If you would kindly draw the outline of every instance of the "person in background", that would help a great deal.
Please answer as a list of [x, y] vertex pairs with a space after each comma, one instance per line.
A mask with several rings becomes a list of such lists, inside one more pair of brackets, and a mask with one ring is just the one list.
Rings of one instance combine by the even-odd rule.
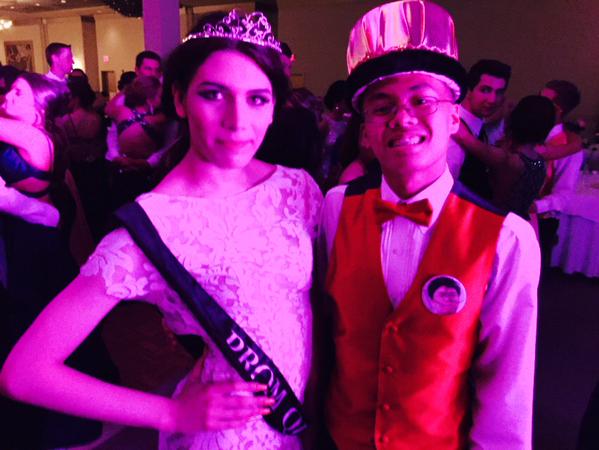
[[[321, 222], [322, 254], [326, 270], [321, 271], [327, 293], [315, 315], [315, 323], [330, 324], [329, 342], [317, 342], [316, 349], [326, 349], [332, 343], [334, 355], [317, 356], [318, 363], [334, 360], [326, 397], [326, 421], [337, 450], [377, 448], [406, 449], [531, 449], [537, 301], [540, 261], [538, 244], [531, 225], [512, 212], [505, 215], [454, 182], [447, 165], [447, 145], [461, 124], [458, 103], [466, 93], [466, 72], [458, 61], [454, 21], [444, 9], [430, 1], [404, 0], [385, 4], [367, 12], [351, 30], [348, 48], [348, 96], [355, 111], [363, 115], [366, 137], [382, 169], [327, 192]], [[430, 286], [441, 282], [460, 287], [446, 296], [435, 297]]]
[[[321, 146], [321, 138], [317, 120], [313, 112], [298, 104], [294, 104], [289, 101], [276, 112], [277, 118], [269, 129], [267, 134], [257, 154], [258, 159], [271, 164], [279, 164], [287, 167], [304, 169], [314, 178], [321, 183], [322, 177], [320, 172]], [[292, 65], [295, 60], [295, 56], [287, 44], [283, 52], [286, 71], [289, 77], [292, 71]]]
[[[305, 171], [267, 164], [254, 158], [277, 109], [284, 103], [290, 89], [279, 47], [264, 16], [258, 12], [246, 14], [235, 10], [229, 13], [213, 13], [202, 19], [187, 39], [172, 52], [165, 67], [165, 105], [186, 123], [185, 147], [174, 167], [153, 191], [139, 197], [136, 202], [144, 209], [166, 245], [219, 305], [265, 349], [288, 381], [295, 395], [302, 400], [310, 368], [312, 338], [310, 294], [313, 248], [322, 196], [316, 184]], [[0, 387], [5, 394], [23, 401], [74, 414], [118, 423], [160, 430], [160, 449], [219, 448], [258, 450], [301, 450], [300, 438], [273, 429], [262, 418], [276, 402], [271, 396], [254, 396], [267, 386], [242, 380], [207, 333], [124, 229], [119, 229], [105, 237], [78, 277], [50, 303], [13, 349], [0, 372]], [[66, 367], [64, 361], [96, 325], [122, 300], [142, 299], [158, 306], [173, 332], [201, 336], [206, 344], [205, 352], [188, 375], [179, 383], [173, 398], [109, 384]], [[211, 31], [222, 24], [235, 25], [227, 35]], [[261, 23], [263, 32], [258, 39], [247, 24]]]
[[552, 102], [541, 96], [526, 96], [515, 106], [506, 121], [505, 130], [505, 137], [500, 146], [488, 146], [477, 152], [478, 147], [469, 141], [477, 139], [461, 128], [458, 133], [454, 134], [453, 139], [463, 144], [462, 147], [473, 154], [489, 168], [489, 182], [492, 194], [490, 200], [494, 206], [503, 210], [514, 212], [526, 220], [530, 219], [529, 210], [533, 202], [538, 196], [540, 190], [545, 181], [546, 167], [544, 158], [536, 152], [537, 146], [544, 143], [555, 121], [555, 112]]
[[106, 161], [104, 157], [106, 151], [105, 134], [105, 127], [101, 116], [93, 108], [96, 95], [85, 77], [70, 77], [68, 86], [71, 96], [69, 107], [69, 113], [56, 120], [56, 124], [60, 133], [62, 144], [68, 160], [69, 169], [72, 174], [80, 196], [83, 209], [95, 241], [97, 242], [105, 232], [105, 224], [109, 215], [108, 180], [108, 174]]
[[[496, 60], [480, 60], [472, 66], [468, 74], [468, 92], [460, 107], [460, 119], [463, 132], [468, 132], [482, 144], [495, 144], [496, 140], [490, 140], [485, 121], [493, 118], [494, 122], [502, 122], [495, 116], [501, 111], [505, 101], [505, 95], [511, 76], [511, 66]], [[491, 199], [491, 191], [488, 179], [488, 167], [474, 153], [466, 151], [457, 141], [451, 140], [448, 150], [448, 164], [453, 177], [460, 180], [464, 185], [478, 195], [486, 199]], [[503, 129], [502, 124], [498, 128]], [[501, 133], [495, 133], [495, 137]]]
[[50, 68], [46, 75], [45, 75], [48, 79], [62, 83], [66, 83], [67, 77], [73, 70], [74, 61], [71, 46], [67, 44], [56, 42], [51, 42], [46, 48], [45, 52], [46, 60]]
[[[112, 120], [112, 123], [108, 129], [107, 136], [107, 147], [106, 160], [113, 161], [118, 158], [117, 165], [125, 169], [128, 162], [120, 150], [118, 139], [118, 133], [116, 125], [117, 114], [124, 105], [125, 98], [124, 95], [124, 84], [121, 90], [108, 102], [105, 108], [105, 113], [108, 118]], [[161, 80], [162, 74], [162, 60], [158, 54], [149, 50], [145, 50], [136, 55], [135, 61], [135, 76], [150, 76]], [[136, 167], [136, 162], [131, 160], [131, 165]], [[125, 80], [130, 76], [128, 75]]]
[[339, 177], [340, 169], [340, 147], [351, 116], [350, 108], [347, 106], [345, 80], [337, 80], [329, 86], [324, 97], [324, 103], [326, 107], [326, 111], [320, 124], [320, 128], [323, 139], [322, 174], [325, 180], [325, 184], [329, 186], [333, 186]]
[[[559, 221], [556, 213], [563, 210], [568, 200], [568, 194], [576, 189], [579, 176], [583, 161], [583, 153], [580, 139], [572, 138], [572, 132], [566, 127], [565, 118], [581, 102], [581, 94], [576, 85], [566, 80], [551, 80], [541, 89], [541, 95], [547, 97], [554, 105], [556, 116], [555, 124], [549, 133], [545, 145], [537, 150], [542, 154], [554, 156], [562, 155], [556, 159], [552, 159], [548, 162], [547, 177], [539, 198], [533, 204], [532, 210], [539, 215], [539, 225], [540, 239], [544, 266], [548, 266], [550, 262], [551, 249], [556, 243]], [[571, 152], [571, 147], [578, 148], [575, 152]]]
[[[68, 222], [75, 219], [73, 200], [65, 184], [65, 173], [56, 155], [53, 121], [66, 105], [66, 94], [63, 86], [39, 74], [21, 73], [9, 89], [0, 108], [0, 176], [0, 302], [2, 306], [0, 317], [0, 359], [2, 363], [15, 343], [49, 301], [74, 278], [78, 269], [67, 244]], [[46, 410], [17, 403], [5, 398], [0, 398], [0, 409], [3, 419], [0, 426], [3, 448], [14, 450], [39, 450], [85, 444], [101, 434], [101, 423], [50, 412]], [[115, 377], [116, 373], [101, 340], [99, 329], [67, 363], [71, 366], [100, 377]]]

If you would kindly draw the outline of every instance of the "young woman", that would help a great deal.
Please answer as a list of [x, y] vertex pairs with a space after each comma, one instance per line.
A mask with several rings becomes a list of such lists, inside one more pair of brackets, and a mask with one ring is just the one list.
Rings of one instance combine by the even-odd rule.
[[546, 173], [546, 166], [543, 157], [536, 152], [536, 146], [542, 145], [553, 125], [555, 118], [555, 113], [552, 103], [547, 98], [535, 95], [523, 97], [512, 111], [506, 121], [506, 138], [500, 147], [486, 146], [484, 151], [480, 151], [474, 142], [476, 138], [466, 131], [462, 129], [453, 137], [465, 143], [465, 147], [487, 165], [490, 170], [490, 181], [492, 192], [492, 203], [503, 210], [511, 211], [528, 220], [530, 207], [537, 196], [544, 182]]
[[[137, 199], [174, 255], [204, 288], [275, 362], [298, 398], [302, 398], [310, 368], [311, 344], [311, 316], [309, 295], [312, 267], [312, 245], [322, 197], [317, 186], [304, 171], [269, 165], [253, 158], [279, 106], [283, 104], [289, 84], [276, 42], [265, 19], [259, 12], [245, 16], [233, 11], [228, 15], [213, 16], [170, 55], [165, 74], [165, 94], [173, 93], [173, 109], [186, 124], [189, 143], [182, 158], [155, 189]], [[15, 398], [76, 415], [161, 430], [161, 448], [210, 449], [300, 449], [299, 437], [279, 433], [262, 420], [276, 400], [252, 394], [263, 392], [266, 386], [242, 381], [182, 302], [122, 228], [107, 236], [75, 279], [39, 317], [10, 354], [0, 374], [2, 391]], [[166, 324], [176, 333], [201, 335], [207, 344], [203, 355], [189, 375], [179, 385], [173, 399], [105, 383], [65, 367], [64, 361], [121, 299], [142, 299], [156, 305], [164, 315]]]
[[53, 175], [55, 158], [54, 144], [51, 138], [52, 125], [57, 112], [65, 106], [66, 91], [57, 84], [38, 74], [24, 72], [14, 82], [11, 88], [5, 95], [4, 101], [0, 107], [0, 175], [8, 186], [12, 186], [28, 196], [50, 201], [48, 196]]

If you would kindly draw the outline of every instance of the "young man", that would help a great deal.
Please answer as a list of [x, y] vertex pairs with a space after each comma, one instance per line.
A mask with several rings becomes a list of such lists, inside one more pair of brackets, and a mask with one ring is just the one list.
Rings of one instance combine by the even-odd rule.
[[45, 76], [49, 79], [63, 83], [67, 83], [67, 77], [71, 72], [73, 68], [74, 62], [71, 46], [63, 43], [53, 42], [46, 47], [45, 54], [47, 62], [50, 67], [49, 71]]
[[539, 199], [535, 201], [532, 208], [539, 216], [539, 230], [543, 259], [543, 266], [550, 266], [551, 251], [556, 241], [556, 235], [559, 225], [556, 213], [563, 210], [569, 200], [568, 194], [575, 190], [583, 161], [583, 155], [581, 141], [564, 127], [564, 118], [581, 102], [581, 95], [579, 89], [571, 82], [564, 80], [552, 80], [545, 85], [540, 93], [554, 103], [556, 115], [556, 123], [549, 133], [544, 149], [573, 147], [576, 151], [556, 159], [552, 159], [547, 162], [547, 175], [545, 183], [539, 195]]
[[[453, 21], [447, 12], [432, 2], [404, 0], [376, 7], [360, 19], [351, 33], [348, 51], [350, 103], [364, 117], [364, 131], [382, 169], [331, 191], [326, 196], [321, 230], [328, 263], [326, 285], [328, 300], [323, 309], [332, 311], [335, 357], [327, 398], [327, 426], [338, 450], [381, 449], [531, 449], [533, 383], [539, 253], [538, 245], [530, 224], [512, 214], [502, 217], [454, 182], [445, 163], [448, 141], [459, 125], [458, 101], [465, 95], [465, 72], [458, 61]], [[434, 311], [428, 288], [439, 279], [452, 279], [461, 295], [452, 310]]]
[[[566, 199], [563, 194], [575, 190], [583, 160], [582, 148], [580, 146], [576, 152], [564, 157], [552, 160], [548, 169], [548, 179], [541, 194], [541, 198], [535, 202], [536, 212], [543, 213], [554, 211], [560, 211], [564, 206]], [[551, 129], [545, 143], [551, 145], [565, 145], [569, 139], [567, 131], [564, 127], [564, 118], [580, 103], [581, 95], [577, 87], [571, 82], [564, 80], [552, 80], [545, 85], [540, 94], [554, 103], [556, 114], [556, 125]]]
[[[465, 99], [460, 108], [460, 119], [467, 132], [476, 137], [482, 142], [492, 144], [503, 134], [503, 123], [501, 115], [503, 105], [505, 101], [505, 95], [511, 75], [511, 66], [496, 60], [480, 60], [471, 67], [467, 77], [468, 87], [468, 92]], [[483, 163], [452, 140], [448, 152], [448, 162], [452, 175], [480, 196], [488, 199], [491, 195], [486, 167]], [[492, 122], [498, 125], [492, 129], [486, 122]]]
[[[135, 61], [135, 72], [136, 76], [151, 76], [161, 79], [162, 75], [162, 60], [158, 54], [149, 50], [145, 50], [136, 55]], [[116, 124], [113, 122], [108, 129], [107, 136], [107, 152], [105, 156], [108, 161], [116, 161], [116, 163], [126, 168], [134, 169], [140, 162], [136, 160], [131, 161], [121, 154], [118, 142], [118, 136]], [[105, 113], [110, 119], [114, 120], [118, 111], [124, 104], [125, 99], [124, 92], [120, 91], [106, 104]]]

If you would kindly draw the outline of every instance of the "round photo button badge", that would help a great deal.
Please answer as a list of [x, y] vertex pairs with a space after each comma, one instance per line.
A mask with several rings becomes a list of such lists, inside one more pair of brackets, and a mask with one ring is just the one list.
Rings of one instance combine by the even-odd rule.
[[457, 278], [447, 275], [441, 275], [430, 278], [423, 287], [422, 292], [422, 301], [426, 308], [432, 313], [438, 315], [446, 315], [455, 314], [461, 311], [465, 307], [467, 297], [465, 287]]

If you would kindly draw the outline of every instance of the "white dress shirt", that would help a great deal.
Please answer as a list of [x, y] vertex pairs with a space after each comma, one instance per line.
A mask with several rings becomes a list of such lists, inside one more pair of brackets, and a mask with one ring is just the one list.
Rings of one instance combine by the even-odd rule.
[[[540, 251], [533, 229], [527, 222], [513, 213], [508, 213], [501, 229], [491, 276], [482, 306], [479, 339], [472, 368], [474, 386], [473, 409], [473, 425], [470, 431], [470, 449], [530, 449], [532, 445], [532, 416], [536, 334], [537, 292], [540, 268]], [[410, 199], [402, 200], [393, 192], [383, 177], [380, 194], [385, 201], [409, 203], [428, 198], [433, 208], [431, 226], [418, 225], [406, 218], [399, 216], [385, 223], [382, 228], [381, 258], [385, 283], [393, 305], [397, 307], [405, 296], [414, 278], [435, 227], [440, 212], [453, 185], [453, 179], [447, 168], [442, 176], [428, 187]], [[324, 201], [320, 243], [326, 250], [325, 258], [330, 256], [342, 205], [346, 186], [338, 186], [329, 191]]]
[[51, 80], [66, 84], [67, 82], [67, 77], [63, 78], [61, 78], [59, 77], [50, 70], [45, 75], [45, 77]]
[[[575, 191], [583, 162], [583, 151], [578, 151], [575, 153], [553, 161], [554, 166], [553, 185], [550, 193], [534, 202], [539, 213], [562, 211], [569, 201], [570, 201], [567, 194]], [[549, 142], [558, 135], [563, 132], [563, 124], [560, 123], [554, 126], [547, 137], [546, 142]]]
[[[454, 179], [459, 179], [460, 172], [466, 156], [466, 150], [461, 147], [454, 139], [450, 139], [448, 144], [447, 161], [450, 172]], [[460, 118], [468, 127], [474, 136], [478, 137], [484, 124], [483, 120], [474, 115], [462, 106], [459, 106], [459, 114]]]

